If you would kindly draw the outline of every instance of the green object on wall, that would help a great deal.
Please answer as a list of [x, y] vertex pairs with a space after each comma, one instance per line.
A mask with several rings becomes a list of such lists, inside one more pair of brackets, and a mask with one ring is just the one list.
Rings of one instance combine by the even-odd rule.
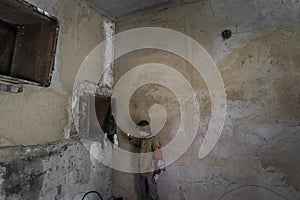
[[229, 39], [232, 35], [232, 32], [229, 30], [224, 30], [222, 33], [222, 37], [225, 41], [225, 39]]

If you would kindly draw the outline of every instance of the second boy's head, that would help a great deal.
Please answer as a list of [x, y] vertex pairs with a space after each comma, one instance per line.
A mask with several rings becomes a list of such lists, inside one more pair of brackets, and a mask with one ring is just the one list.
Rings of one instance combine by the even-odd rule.
[[138, 124], [137, 122], [137, 126], [140, 136], [142, 137], [146, 137], [150, 135], [151, 135], [151, 130], [149, 122], [145, 120], [140, 121]]

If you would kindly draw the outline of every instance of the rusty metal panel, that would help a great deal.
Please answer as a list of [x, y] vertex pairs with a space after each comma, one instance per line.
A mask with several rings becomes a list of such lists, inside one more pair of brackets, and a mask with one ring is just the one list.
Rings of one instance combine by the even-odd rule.
[[55, 39], [56, 28], [55, 24], [46, 23], [48, 24], [26, 25], [21, 28], [18, 32], [17, 36], [16, 43], [12, 65], [11, 70], [11, 76], [36, 82], [40, 83], [43, 85], [47, 85], [49, 81], [49, 72], [51, 71], [52, 53], [53, 44]]
[[[14, 80], [27, 84], [33, 82], [46, 87], [50, 85], [51, 78], [54, 64], [55, 51], [56, 47], [59, 27], [57, 19], [22, 0], [0, 0], [0, 20], [7, 24], [11, 24], [16, 32], [11, 32], [11, 38], [14, 38], [13, 49], [11, 43], [7, 44], [1, 43], [0, 48], [0, 62], [6, 63], [0, 69], [0, 75], [6, 75], [8, 79], [14, 78]], [[4, 34], [6, 29], [2, 26], [0, 26], [0, 41], [4, 39]], [[1, 53], [2, 49], [9, 52], [14, 52], [9, 63], [8, 59], [9, 55]], [[8, 68], [8, 63], [12, 64]]]
[[6, 23], [0, 20], [0, 74], [6, 75], [10, 75], [10, 71], [13, 53], [14, 46], [16, 35], [17, 30], [16, 29], [13, 25]]

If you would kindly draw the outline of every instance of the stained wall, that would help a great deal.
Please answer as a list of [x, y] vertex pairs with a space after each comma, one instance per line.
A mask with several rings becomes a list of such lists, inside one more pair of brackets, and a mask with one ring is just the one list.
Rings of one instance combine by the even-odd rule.
[[[300, 172], [298, 168], [300, 161], [298, 154], [299, 150], [300, 118], [300, 91], [299, 44], [300, 38], [299, 15], [300, 1], [281, 1], [277, 0], [267, 1], [236, 1], [205, 0], [194, 3], [160, 9], [142, 16], [129, 17], [117, 25], [117, 32], [143, 27], [162, 27], [176, 30], [193, 38], [205, 48], [216, 64], [222, 76], [227, 97], [227, 112], [224, 127], [220, 138], [210, 154], [203, 159], [199, 159], [198, 154], [201, 144], [205, 142], [204, 138], [211, 116], [211, 103], [208, 89], [202, 77], [185, 61], [169, 53], [155, 50], [143, 50], [130, 53], [121, 57], [115, 64], [115, 84], [128, 70], [145, 63], [162, 63], [172, 67], [180, 72], [191, 84], [196, 92], [201, 112], [199, 130], [195, 140], [183, 156], [171, 165], [161, 174], [158, 186], [161, 199], [300, 199]], [[175, 94], [166, 88], [155, 84], [150, 84], [137, 89], [131, 98], [130, 105], [130, 112], [134, 120], [149, 119], [148, 110], [155, 102], [164, 106], [168, 114], [167, 122], [162, 130], [158, 135], [163, 145], [169, 144], [177, 131], [180, 120], [180, 106]], [[117, 196], [126, 196], [130, 199], [137, 199], [137, 175], [115, 171], [113, 178], [113, 193]], [[125, 134], [119, 133], [120, 146], [126, 149], [130, 149]], [[232, 30], [232, 37], [224, 41], [220, 34], [226, 29]], [[188, 132], [190, 127], [185, 127]]]
[[94, 47], [104, 40], [103, 20], [107, 20], [100, 13], [91, 8], [81, 1], [73, 1], [69, 0], [65, 1], [49, 0], [51, 1], [29, 0], [28, 2], [47, 12], [57, 18], [60, 26], [54, 70], [51, 84], [49, 88], [45, 88], [27, 85], [23, 85], [23, 92], [15, 94], [11, 93], [1, 92], [0, 99], [0, 106], [1, 110], [0, 119], [0, 146], [25, 145], [40, 144], [68, 137], [71, 125], [71, 98], [73, 90], [73, 86], [77, 71], [85, 58]]
[[[83, 195], [91, 190], [99, 192], [104, 199], [111, 198], [111, 169], [103, 165], [97, 157], [104, 144], [106, 149], [110, 147], [110, 143], [102, 137], [101, 141], [88, 138], [82, 140], [72, 125], [72, 100], [73, 84], [78, 70], [86, 57], [94, 47], [104, 40], [105, 36], [103, 24], [109, 20], [80, 0], [66, 0], [62, 1], [56, 0], [29, 0], [28, 2], [56, 17], [60, 27], [53, 75], [50, 87], [45, 88], [28, 85], [23, 85], [23, 93], [12, 93], [0, 92], [0, 171], [0, 199], [11, 200], [28, 200], [39, 199], [43, 200], [82, 199]], [[101, 63], [93, 63], [97, 67], [102, 69]], [[89, 198], [96, 199], [95, 194], [90, 194]]]

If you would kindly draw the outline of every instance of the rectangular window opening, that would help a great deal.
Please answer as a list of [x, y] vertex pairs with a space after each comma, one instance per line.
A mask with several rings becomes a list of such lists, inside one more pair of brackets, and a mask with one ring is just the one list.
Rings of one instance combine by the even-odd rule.
[[47, 87], [50, 85], [53, 67], [59, 27], [57, 19], [38, 8], [22, 0], [1, 0], [0, 3], [0, 80], [15, 83], [21, 83], [37, 85]]

